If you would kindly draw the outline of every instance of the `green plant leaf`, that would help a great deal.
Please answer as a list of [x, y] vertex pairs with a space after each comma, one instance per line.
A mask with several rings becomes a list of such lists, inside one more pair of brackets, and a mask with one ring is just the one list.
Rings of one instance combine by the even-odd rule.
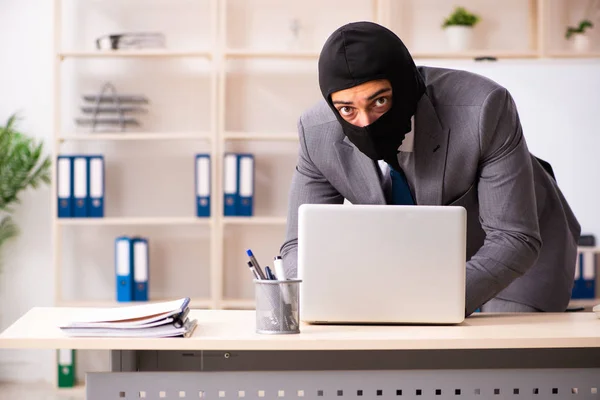
[[33, 139], [19, 132], [15, 128], [17, 119], [16, 115], [11, 115], [4, 127], [0, 127], [0, 210], [12, 213], [12, 207], [20, 202], [19, 195], [22, 191], [31, 188], [38, 188], [41, 184], [50, 182], [51, 161], [49, 156], [43, 157], [43, 143], [38, 143]]
[[568, 26], [566, 31], [565, 33], [565, 37], [566, 39], [570, 39], [574, 33], [584, 33], [586, 29], [592, 28], [593, 27], [593, 23], [589, 20], [583, 20], [581, 21], [580, 21], [579, 25], [575, 27], [571, 26]]
[[582, 33], [586, 28], [591, 28], [593, 27], [593, 23], [589, 20], [584, 20], [580, 22], [579, 28]]
[[8, 216], [4, 216], [0, 222], [0, 248], [6, 242], [11, 239], [15, 237], [19, 234], [19, 230], [9, 214]]
[[467, 26], [471, 27], [477, 24], [480, 20], [479, 16], [471, 13], [463, 7], [456, 7], [452, 14], [445, 19], [443, 25], [442, 23], [442, 28], [445, 28], [449, 26]]

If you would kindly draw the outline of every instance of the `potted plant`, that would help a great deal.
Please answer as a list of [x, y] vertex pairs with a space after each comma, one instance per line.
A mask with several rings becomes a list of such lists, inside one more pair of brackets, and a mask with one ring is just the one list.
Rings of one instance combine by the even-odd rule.
[[35, 140], [16, 130], [16, 115], [11, 115], [5, 126], [0, 126], [0, 248], [6, 242], [17, 235], [19, 230], [12, 218], [15, 205], [19, 204], [19, 193], [29, 188], [37, 188], [43, 183], [50, 183], [50, 173], [51, 161], [49, 156], [43, 156], [43, 143], [38, 144]]
[[580, 21], [579, 25], [574, 27], [568, 26], [566, 31], [565, 36], [567, 40], [573, 39], [573, 47], [576, 51], [580, 52], [584, 52], [589, 50], [590, 46], [590, 41], [589, 37], [586, 33], [586, 30], [593, 27], [592, 21], [585, 19]]
[[450, 49], [454, 51], [463, 51], [468, 49], [471, 47], [473, 27], [480, 21], [480, 17], [467, 11], [464, 7], [456, 7], [454, 11], [444, 20], [442, 27], [445, 31]]

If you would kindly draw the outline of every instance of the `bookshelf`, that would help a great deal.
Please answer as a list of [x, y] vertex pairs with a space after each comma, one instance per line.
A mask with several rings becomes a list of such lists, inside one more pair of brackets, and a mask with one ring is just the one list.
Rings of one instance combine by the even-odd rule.
[[239, 140], [280, 141], [298, 141], [298, 133], [265, 134], [249, 132], [226, 132], [222, 135], [224, 140]]
[[[492, 5], [475, 0], [464, 0], [464, 6], [483, 16], [479, 34], [486, 39], [473, 50], [448, 53], [439, 23], [453, 6], [436, 0], [407, 0], [400, 2], [385, 0], [346, 0], [342, 11], [337, 1], [324, 4], [314, 0], [299, 4], [279, 3], [272, 0], [207, 0], [195, 2], [169, 2], [154, 0], [160, 9], [154, 10], [138, 0], [126, 5], [116, 2], [78, 2], [71, 0], [55, 0], [55, 85], [54, 154], [71, 150], [85, 152], [121, 152], [123, 169], [131, 152], [152, 149], [157, 164], [162, 156], [162, 146], [194, 147], [194, 152], [205, 152], [211, 154], [211, 218], [196, 218], [193, 213], [174, 206], [175, 215], [157, 215], [153, 212], [132, 215], [116, 213], [101, 219], [56, 219], [56, 188], [53, 184], [53, 238], [55, 250], [54, 266], [57, 282], [62, 279], [65, 250], [70, 245], [63, 241], [65, 231], [71, 229], [88, 229], [163, 227], [196, 227], [208, 233], [209, 265], [198, 266], [210, 270], [210, 292], [205, 294], [213, 308], [234, 304], [244, 299], [224, 296], [225, 275], [244, 280], [233, 272], [237, 266], [226, 264], [226, 236], [235, 231], [270, 229], [280, 234], [279, 240], [266, 246], [269, 257], [279, 249], [286, 220], [286, 197], [297, 151], [296, 118], [319, 97], [315, 65], [323, 41], [333, 29], [351, 20], [373, 20], [388, 26], [402, 37], [416, 59], [469, 59], [483, 55], [501, 58], [600, 57], [600, 47], [585, 53], [573, 53], [560, 41], [562, 28], [581, 16], [586, 4], [579, 0], [510, 0], [500, 12]], [[185, 88], [191, 61], [199, 59], [205, 63], [203, 89], [209, 110], [201, 119], [205, 125], [154, 129], [152, 122], [140, 131], [85, 133], [69, 127], [63, 109], [70, 106], [63, 98], [71, 76], [62, 71], [68, 63], [83, 63], [91, 69], [100, 62], [103, 69], [115, 63], [136, 63], [152, 84], [153, 72], [171, 68], [169, 63], [180, 63], [185, 75], [179, 88]], [[74, 10], [65, 10], [69, 6], [79, 12], [98, 7], [105, 13], [143, 9], [150, 26], [163, 24], [160, 6], [187, 14], [180, 24], [190, 30], [174, 34], [174, 44], [165, 49], [139, 50], [95, 50], [92, 38], [104, 33], [102, 23], [117, 30], [113, 19], [87, 15], [98, 24], [86, 24], [82, 34], [74, 34]], [[270, 173], [258, 187], [263, 195], [257, 195], [256, 215], [252, 217], [222, 217], [222, 154], [228, 151], [251, 151], [257, 154], [257, 168], [265, 167]], [[290, 21], [300, 20], [300, 36], [290, 41]], [[138, 20], [125, 22], [119, 29], [145, 27]], [[56, 303], [63, 302], [61, 284], [56, 283]], [[491, 25], [510, 19], [511, 24], [491, 30]], [[108, 79], [111, 72], [96, 71], [98, 80]], [[506, 39], [506, 32], [516, 32], [520, 40]], [[147, 72], [141, 67], [147, 63], [157, 66]], [[106, 179], [112, 179], [119, 171], [107, 171]], [[239, 283], [247, 294], [251, 283]], [[241, 249], [250, 243], [235, 243]], [[277, 104], [281, 98], [290, 104]], [[323, 20], [320, 15], [335, 16]], [[188, 39], [195, 35], [202, 40]], [[150, 167], [139, 167], [142, 172]]]
[[63, 60], [69, 58], [186, 58], [190, 57], [205, 58], [211, 59], [213, 56], [212, 52], [180, 51], [156, 50], [120, 50], [116, 51], [110, 50], [100, 50], [96, 51], [81, 51], [59, 52], [57, 55], [59, 59]]
[[105, 133], [73, 134], [60, 135], [57, 139], [60, 143], [67, 141], [136, 141], [155, 140], [159, 141], [180, 140], [201, 140], [210, 141], [212, 137], [211, 133], [207, 132], [194, 133], [180, 132], [165, 133], [143, 132], [124, 132]]
[[60, 218], [58, 224], [62, 226], [121, 226], [162, 225], [209, 225], [213, 222], [209, 219], [192, 217], [146, 217], [140, 218], [116, 217], [105, 217], [103, 218]]

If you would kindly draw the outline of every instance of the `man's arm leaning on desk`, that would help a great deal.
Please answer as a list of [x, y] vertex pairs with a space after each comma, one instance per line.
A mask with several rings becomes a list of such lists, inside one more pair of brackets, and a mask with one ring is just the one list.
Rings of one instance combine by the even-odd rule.
[[527, 272], [537, 260], [541, 246], [541, 240], [538, 223], [531, 158], [522, 131], [516, 106], [509, 93], [504, 88], [496, 88], [488, 96], [482, 105], [479, 124], [479, 135], [481, 156], [477, 186], [478, 188], [480, 221], [486, 234], [485, 243], [468, 262], [466, 274], [467, 282], [466, 309], [467, 315], [492, 298], [518, 278]]
[[[298, 123], [299, 145], [299, 151], [297, 165], [294, 172], [289, 193], [287, 223], [286, 236], [285, 241], [280, 250], [287, 278], [297, 277], [297, 266], [298, 226], [298, 207], [303, 204], [312, 204], [316, 203], [327, 204], [343, 204], [343, 197], [322, 174], [312, 161], [310, 155], [310, 151], [307, 145], [303, 123], [303, 118], [301, 117]], [[311, 129], [319, 129], [318, 126]], [[331, 148], [326, 151], [333, 151]]]

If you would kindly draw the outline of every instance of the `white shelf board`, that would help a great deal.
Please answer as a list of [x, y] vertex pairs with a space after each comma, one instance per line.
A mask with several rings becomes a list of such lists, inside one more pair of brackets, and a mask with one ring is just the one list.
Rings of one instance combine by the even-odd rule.
[[145, 50], [103, 50], [81, 51], [69, 51], [59, 52], [57, 56], [61, 59], [72, 58], [208, 58], [212, 58], [212, 53], [208, 51], [188, 51], [166, 50], [157, 49], [155, 50]]
[[210, 218], [202, 217], [106, 217], [102, 218], [57, 218], [57, 222], [59, 225], [70, 226], [84, 226], [93, 225], [91, 226], [114, 225], [118, 226], [121, 225], [206, 225], [210, 224], [211, 220]]
[[251, 50], [229, 49], [224, 52], [225, 58], [264, 58], [287, 59], [309, 59], [318, 60], [320, 52], [315, 51], [296, 51], [274, 50]]
[[60, 141], [139, 141], [162, 140], [210, 140], [212, 136], [211, 133], [203, 132], [197, 133], [175, 132], [171, 133], [155, 132], [156, 133], [148, 132], [94, 132], [92, 133], [82, 133], [62, 135], [57, 138]]
[[583, 52], [579, 53], [575, 52], [568, 52], [564, 51], [566, 52], [550, 52], [545, 55], [546, 57], [553, 58], [600, 58], [600, 52]]
[[591, 308], [597, 305], [600, 305], [600, 298], [595, 298], [597, 299], [573, 299], [569, 302], [569, 306], [572, 307], [582, 307]]
[[287, 217], [222, 217], [223, 224], [228, 225], [285, 225], [287, 221]]
[[225, 299], [221, 302], [222, 308], [227, 309], [255, 309], [255, 300], [253, 299]]
[[[170, 301], [178, 299], [180, 297], [174, 296], [172, 298], [166, 299], [154, 299], [144, 302], [140, 301], [124, 302], [118, 302], [115, 300], [60, 300], [56, 302], [56, 306], [61, 307], [95, 307], [100, 308], [123, 307], [147, 304], [161, 302]], [[203, 298], [190, 298], [190, 308], [209, 308], [211, 305], [211, 300]]]
[[600, 247], [596, 246], [578, 246], [578, 251], [581, 252], [585, 252], [600, 253]]
[[225, 132], [222, 137], [226, 140], [240, 140], [273, 141], [298, 141], [298, 133], [285, 133], [277, 134], [279, 133], [265, 134], [249, 132]]
[[413, 52], [411, 56], [415, 59], [473, 59], [477, 57], [515, 58], [535, 58], [540, 55], [534, 51], [505, 51], [483, 50], [472, 50], [474, 51], [456, 52]]

